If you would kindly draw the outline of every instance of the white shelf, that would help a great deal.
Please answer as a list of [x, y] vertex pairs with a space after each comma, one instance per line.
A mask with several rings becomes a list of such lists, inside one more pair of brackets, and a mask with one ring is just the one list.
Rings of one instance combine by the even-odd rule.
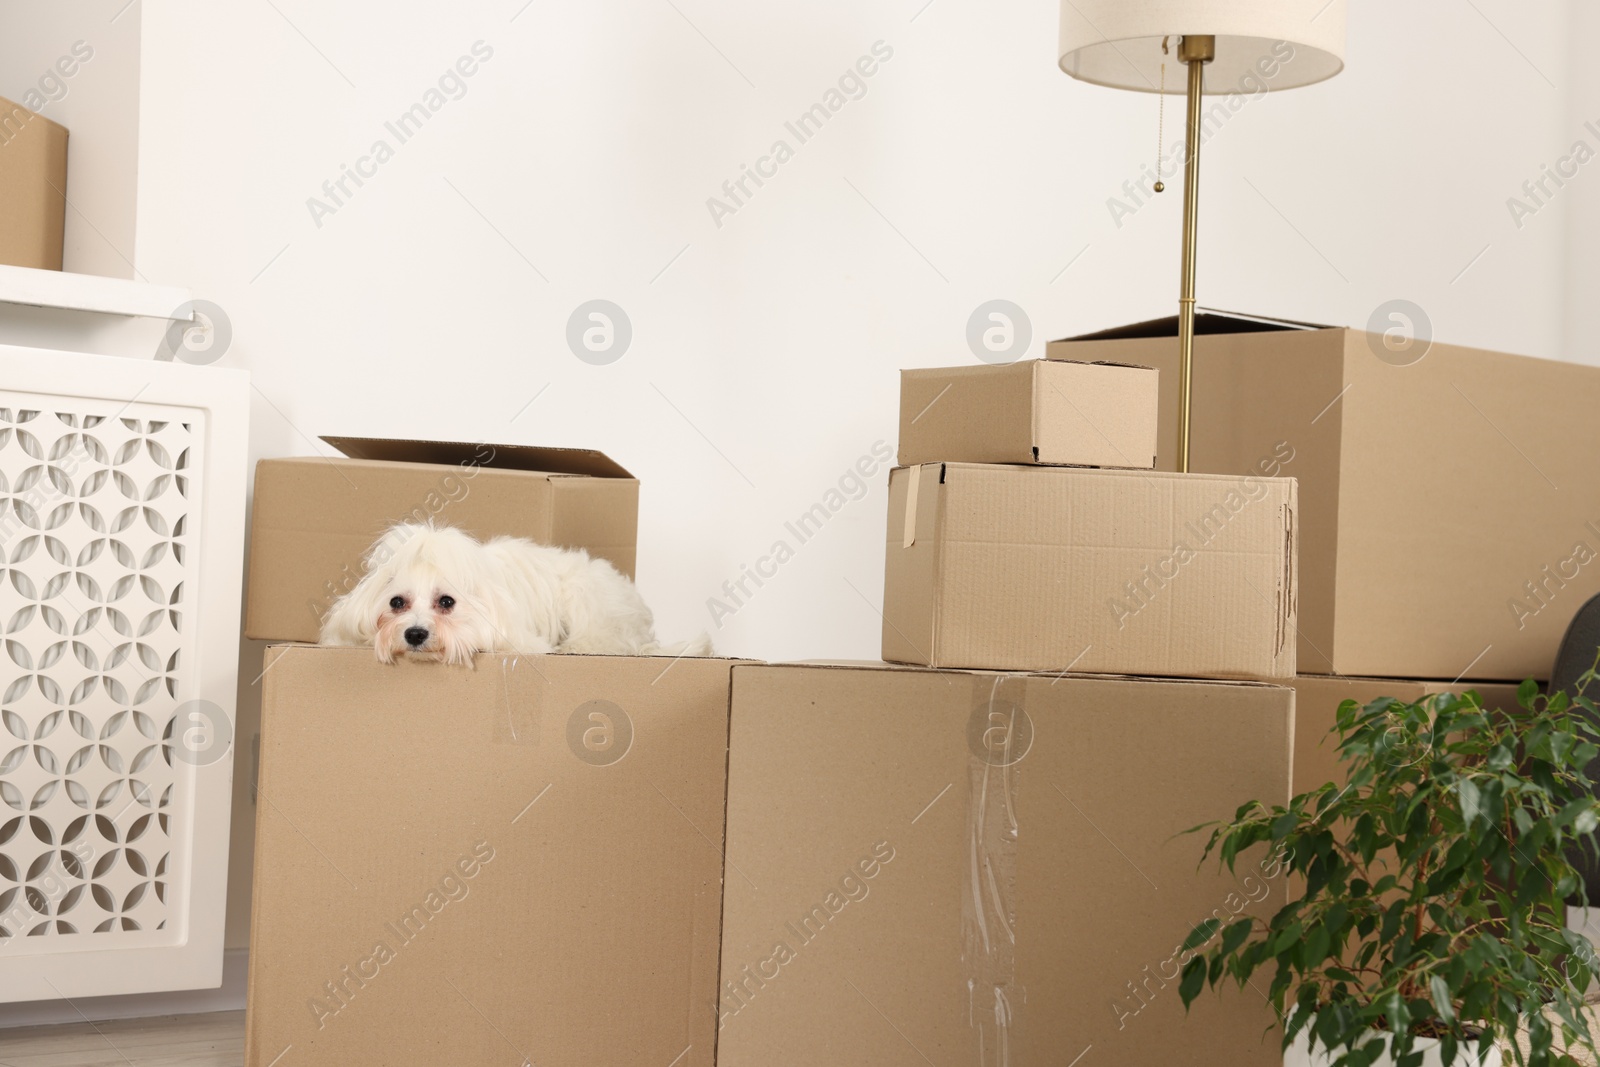
[[99, 314], [190, 321], [193, 316], [173, 314], [192, 299], [188, 289], [113, 278], [29, 268], [0, 264], [0, 304], [14, 304], [81, 311]]

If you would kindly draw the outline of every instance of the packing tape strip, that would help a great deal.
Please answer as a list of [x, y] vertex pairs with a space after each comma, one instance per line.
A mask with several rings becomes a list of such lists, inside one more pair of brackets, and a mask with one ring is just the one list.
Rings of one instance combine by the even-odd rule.
[[903, 548], [913, 547], [916, 537], [916, 526], [922, 465], [913, 465], [908, 470], [908, 480], [905, 511], [903, 522]]
[[546, 680], [531, 658], [525, 664], [522, 656], [502, 654], [481, 665], [480, 669], [499, 670], [501, 690], [498, 711], [491, 719], [491, 742], [499, 744], [538, 745], [542, 711], [546, 702], [545, 696]]
[[1017, 803], [1020, 765], [1033, 743], [1033, 724], [1025, 709], [1026, 675], [977, 675], [972, 689], [973, 707], [968, 721], [969, 789], [967, 812], [967, 860], [962, 889], [963, 970], [969, 994], [969, 1018], [975, 1062], [982, 1067], [1012, 1067], [1018, 1029], [1017, 1009], [1024, 999], [1015, 982], [1018, 917], [1015, 909], [1019, 838]]

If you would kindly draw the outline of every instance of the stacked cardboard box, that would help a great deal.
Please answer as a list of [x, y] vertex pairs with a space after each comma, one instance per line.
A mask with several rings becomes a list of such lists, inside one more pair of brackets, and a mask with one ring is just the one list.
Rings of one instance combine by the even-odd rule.
[[[298, 1062], [566, 1060], [761, 1066], [826, 1062], [1278, 1064], [1269, 1006], [1251, 993], [1205, 998], [1185, 1014], [1175, 991], [1185, 933], [1204, 918], [1271, 913], [1288, 892], [1281, 856], [1247, 855], [1232, 877], [1197, 865], [1203, 840], [1181, 830], [1340, 777], [1328, 731], [1339, 703], [1473, 685], [1495, 704], [1515, 699], [1506, 681], [1545, 672], [1567, 618], [1600, 584], [1585, 501], [1599, 499], [1600, 446], [1568, 432], [1600, 401], [1600, 371], [1438, 346], [1408, 367], [1384, 359], [1365, 334], [1208, 319], [1198, 352], [1193, 475], [1171, 474], [1171, 342], [1162, 323], [1050, 346], [1049, 361], [905, 374], [900, 467], [891, 473], [882, 655], [899, 663], [781, 665], [591, 657], [481, 656], [473, 672], [406, 663], [382, 669], [362, 650], [276, 648], [267, 662], [247, 1063], [266, 1067], [292, 1046]], [[598, 452], [346, 440], [347, 460], [269, 461], [258, 470], [249, 610], [252, 637], [314, 640], [320, 611], [359, 574], [360, 553], [387, 523], [410, 516], [586, 548], [632, 573], [638, 482]]]
[[1274, 477], [1270, 461], [1225, 477], [1154, 472], [1158, 376], [1151, 370], [1115, 362], [1033, 363], [903, 373], [900, 467], [891, 473], [882, 652], [887, 660], [931, 666], [1220, 678], [1292, 677], [1295, 671], [1297, 501], [1294, 480]]
[[[1401, 346], [1384, 334], [1215, 312], [1199, 315], [1193, 380], [1192, 469], [1222, 475], [1254, 470], [1263, 455], [1300, 483], [1298, 710], [1296, 792], [1338, 776], [1328, 739], [1342, 691], [1359, 700], [1475, 688], [1491, 703], [1515, 705], [1514, 689], [1497, 684], [1548, 678], [1561, 638], [1579, 607], [1600, 590], [1600, 439], [1574, 430], [1589, 423], [1600, 402], [1600, 368], [1416, 340]], [[1177, 347], [1175, 319], [1160, 319], [1050, 343], [1048, 359], [1137, 361], [1159, 369], [1161, 376], [1159, 466], [1170, 469], [1175, 448]], [[1326, 741], [1322, 759], [1307, 762], [1304, 752]]]
[[1254, 992], [1207, 998], [1186, 1014], [1176, 991], [1186, 934], [1207, 917], [1270, 916], [1285, 899], [1286, 873], [1278, 856], [1242, 856], [1234, 877], [1196, 869], [1202, 842], [1182, 831], [1231, 812], [1245, 799], [1287, 797], [1292, 692], [1267, 683], [1009, 673], [859, 665], [744, 666], [735, 669], [730, 743], [718, 1062], [723, 1067], [807, 1067], [822, 1063], [925, 1064], [1072, 1063], [1278, 1066], [1272, 1013]]
[[[1195, 381], [1193, 470], [1186, 478], [1138, 469], [1147, 453], [1172, 467], [1176, 346], [1166, 321], [1050, 346], [1048, 363], [905, 373], [900, 468], [891, 474], [883, 638], [885, 659], [954, 669], [747, 667], [735, 673], [727, 841], [729, 861], [748, 877], [726, 886], [720, 1062], [732, 1065], [834, 1061], [1123, 1063], [1279, 1063], [1270, 1014], [1259, 999], [1203, 1000], [1186, 1019], [1170, 989], [1184, 953], [1156, 949], [1204, 916], [1272, 909], [1285, 889], [1281, 864], [1264, 855], [1237, 886], [1196, 875], [1197, 840], [1172, 835], [1253, 797], [1270, 801], [1344, 777], [1330, 733], [1340, 703], [1474, 688], [1494, 707], [1514, 704], [1516, 679], [1545, 674], [1570, 616], [1600, 584], [1600, 521], [1583, 509], [1600, 496], [1600, 445], [1575, 443], [1571, 432], [1600, 401], [1600, 370], [1438, 346], [1399, 356], [1382, 339], [1351, 331], [1212, 317], [1203, 321]], [[1160, 369], [1160, 442], [1139, 441], [1137, 429], [1138, 363]], [[1268, 679], [1292, 688], [1253, 683], [1085, 677], [1083, 672]], [[1306, 504], [1262, 491], [1279, 476], [1299, 477]], [[1282, 537], [1284, 567], [1272, 567], [1271, 538]]]
[[1181, 831], [1229, 814], [1248, 799], [1288, 800], [1293, 739], [1293, 691], [1272, 681], [1295, 674], [1296, 486], [1264, 464], [1232, 476], [1155, 472], [1157, 374], [1118, 360], [904, 372], [900, 464], [890, 475], [882, 656], [900, 664], [745, 667], [735, 671], [731, 724], [719, 1054], [724, 1067], [831, 1062], [904, 1064], [1041, 1062], [1278, 1064], [1270, 1008], [1255, 994], [1209, 999], [1187, 1017], [1175, 990], [1188, 930], [1210, 916], [1270, 915], [1286, 893], [1282, 860], [1264, 853], [1244, 858], [1235, 877], [1197, 868], [1204, 841]]
[[[1401, 678], [1512, 681], [1547, 678], [1561, 638], [1577, 609], [1600, 590], [1600, 441], [1582, 430], [1600, 407], [1600, 368], [1434, 343], [1396, 351], [1384, 335], [1213, 313], [1200, 316], [1193, 382], [1191, 469], [1228, 476], [1256, 470], [1264, 457], [1299, 482], [1301, 513], [1298, 665], [1302, 673]], [[1170, 470], [1175, 449], [1177, 349], [1174, 320], [1165, 319], [1050, 343], [1050, 360], [1116, 360], [1148, 364], [1161, 371], [1159, 466]]]
[[[406, 661], [382, 667], [369, 650], [288, 645], [269, 647], [264, 665], [246, 1056], [251, 1067], [283, 1064], [564, 1062], [711, 1066], [714, 1062], [729, 699], [734, 660], [480, 654], [472, 670]], [[362, 555], [388, 525], [402, 521], [448, 523], [484, 538], [504, 533], [587, 550], [633, 573], [639, 482], [598, 451], [332, 438], [347, 458], [266, 459], [257, 467], [247, 624], [250, 636], [275, 641], [315, 642], [323, 612], [362, 575]]]

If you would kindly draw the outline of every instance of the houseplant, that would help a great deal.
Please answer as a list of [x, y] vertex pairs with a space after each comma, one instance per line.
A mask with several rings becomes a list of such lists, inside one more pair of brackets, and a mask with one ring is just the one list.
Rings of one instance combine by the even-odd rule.
[[1476, 694], [1431, 696], [1414, 704], [1383, 698], [1363, 707], [1347, 700], [1338, 711], [1339, 754], [1349, 778], [1295, 796], [1287, 807], [1253, 802], [1240, 807], [1231, 822], [1193, 828], [1212, 831], [1203, 854], [1232, 869], [1237, 855], [1262, 844], [1284, 856], [1291, 875], [1290, 901], [1269, 919], [1206, 920], [1187, 937], [1180, 992], [1186, 1007], [1207, 987], [1231, 980], [1242, 988], [1257, 971], [1271, 970], [1270, 999], [1279, 1016], [1289, 1061], [1354, 1067], [1493, 1062], [1493, 1047], [1525, 1027], [1529, 1051], [1512, 1053], [1519, 1065], [1561, 1067], [1578, 1063], [1564, 1049], [1595, 1049], [1582, 997], [1600, 964], [1586, 938], [1565, 928], [1565, 901], [1581, 888], [1566, 852], [1579, 843], [1592, 850], [1600, 813], [1585, 767], [1600, 753], [1593, 704], [1584, 696], [1541, 696], [1531, 680], [1519, 687], [1520, 710], [1487, 709]]

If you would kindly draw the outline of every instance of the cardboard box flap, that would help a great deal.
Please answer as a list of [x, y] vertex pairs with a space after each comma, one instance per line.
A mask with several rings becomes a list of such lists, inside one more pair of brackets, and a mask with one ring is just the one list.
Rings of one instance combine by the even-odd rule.
[[[1314, 330], [1338, 328], [1327, 325], [1212, 309], [1199, 309], [1196, 314], [1196, 335], [1249, 333], [1291, 330]], [[1176, 337], [1178, 333], [1178, 317], [1174, 315], [1067, 337], [1060, 340], [1081, 341], [1165, 337]]]
[[[609, 478], [634, 478], [630, 472], [601, 452], [592, 449], [390, 439], [321, 436], [322, 440], [350, 458], [385, 461], [414, 462], [444, 465], [471, 465], [512, 470]], [[485, 447], [491, 452], [488, 460], [482, 457]]]
[[1103, 366], [1142, 370], [1153, 370], [1154, 368], [1148, 365], [1114, 360], [1090, 360], [1065, 359], [1061, 360], [1051, 360], [1052, 363], [1066, 363], [1090, 366]]

